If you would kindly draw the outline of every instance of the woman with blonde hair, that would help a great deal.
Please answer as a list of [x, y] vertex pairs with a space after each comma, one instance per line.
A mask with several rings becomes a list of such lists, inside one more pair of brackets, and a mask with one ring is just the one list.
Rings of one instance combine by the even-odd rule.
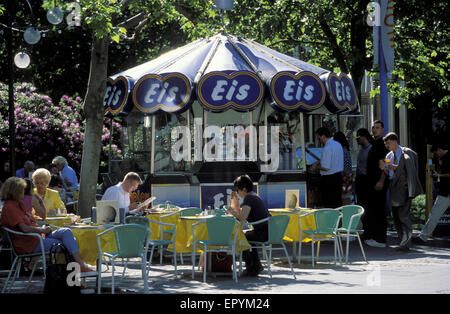
[[39, 168], [33, 173], [32, 177], [33, 183], [35, 187], [33, 191], [35, 195], [36, 193], [42, 199], [44, 203], [48, 214], [55, 214], [58, 209], [62, 211], [62, 213], [66, 213], [66, 209], [64, 204], [59, 195], [58, 191], [48, 188], [51, 178], [51, 174], [47, 169], [43, 168]]
[[[47, 225], [39, 227], [34, 219], [26, 209], [23, 201], [26, 185], [25, 180], [15, 177], [9, 177], [2, 186], [0, 192], [0, 198], [4, 203], [1, 216], [0, 225], [4, 226], [18, 232], [27, 233], [36, 233], [44, 235], [43, 239], [44, 245], [44, 249], [47, 253], [54, 243], [63, 243], [72, 255], [75, 261], [80, 264], [80, 269], [83, 273], [92, 271], [82, 260], [79, 251], [78, 245], [70, 229], [68, 228], [60, 228], [54, 231]], [[20, 254], [38, 253], [41, 249], [38, 238], [15, 234], [11, 234], [11, 240], [16, 251]]]

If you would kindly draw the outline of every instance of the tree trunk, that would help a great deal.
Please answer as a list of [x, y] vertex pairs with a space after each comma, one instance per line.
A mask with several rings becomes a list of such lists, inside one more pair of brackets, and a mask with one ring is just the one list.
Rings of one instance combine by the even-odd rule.
[[82, 218], [91, 217], [91, 208], [95, 206], [96, 196], [96, 190], [100, 159], [102, 130], [104, 115], [103, 99], [105, 94], [107, 73], [108, 54], [109, 38], [98, 39], [94, 37], [92, 48], [90, 70], [87, 92], [84, 103], [84, 111], [86, 119], [85, 132], [83, 147], [80, 181], [80, 190], [78, 204], [79, 212]]

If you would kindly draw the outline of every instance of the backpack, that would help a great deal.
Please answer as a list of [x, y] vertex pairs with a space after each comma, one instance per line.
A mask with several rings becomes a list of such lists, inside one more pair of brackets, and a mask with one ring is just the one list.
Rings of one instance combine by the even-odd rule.
[[61, 243], [56, 243], [52, 245], [49, 251], [49, 262], [47, 263], [45, 283], [44, 286], [44, 294], [80, 294], [80, 285], [76, 285], [69, 286], [67, 282], [67, 278], [72, 272], [72, 270], [67, 270], [67, 265], [74, 261], [73, 257], [65, 246]]

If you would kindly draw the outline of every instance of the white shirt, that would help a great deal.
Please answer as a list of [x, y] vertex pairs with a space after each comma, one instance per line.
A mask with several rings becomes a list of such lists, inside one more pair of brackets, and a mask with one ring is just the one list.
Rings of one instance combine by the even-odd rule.
[[322, 154], [320, 163], [323, 168], [330, 169], [327, 171], [320, 170], [320, 175], [329, 175], [344, 171], [344, 155], [342, 147], [340, 143], [336, 141], [331, 138], [329, 138], [324, 146]]
[[134, 213], [139, 210], [129, 210], [130, 200], [130, 195], [129, 193], [124, 191], [121, 183], [117, 183], [119, 184], [112, 186], [108, 188], [107, 189], [102, 197], [102, 200], [105, 200], [118, 201], [119, 205], [119, 208], [125, 208], [125, 214], [130, 213]]

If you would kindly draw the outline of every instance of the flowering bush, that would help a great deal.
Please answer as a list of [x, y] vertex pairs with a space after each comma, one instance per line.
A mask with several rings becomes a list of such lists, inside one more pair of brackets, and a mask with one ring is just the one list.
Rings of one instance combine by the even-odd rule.
[[[79, 96], [71, 97], [64, 95], [58, 103], [54, 103], [50, 97], [46, 95], [39, 94], [34, 86], [28, 82], [14, 85], [14, 97], [15, 133], [16, 169], [22, 168], [24, 161], [31, 160], [38, 166], [47, 166], [55, 156], [60, 155], [66, 157], [70, 165], [79, 173], [81, 164], [82, 150], [84, 138], [84, 117], [82, 107], [82, 100]], [[9, 159], [9, 142], [8, 93], [7, 86], [0, 82], [0, 151], [3, 160]], [[103, 167], [108, 159], [110, 131], [110, 118], [105, 118], [103, 127], [101, 160]], [[121, 124], [113, 120], [114, 135], [111, 147], [113, 156], [121, 157], [122, 153], [120, 141], [120, 135], [122, 131]]]

